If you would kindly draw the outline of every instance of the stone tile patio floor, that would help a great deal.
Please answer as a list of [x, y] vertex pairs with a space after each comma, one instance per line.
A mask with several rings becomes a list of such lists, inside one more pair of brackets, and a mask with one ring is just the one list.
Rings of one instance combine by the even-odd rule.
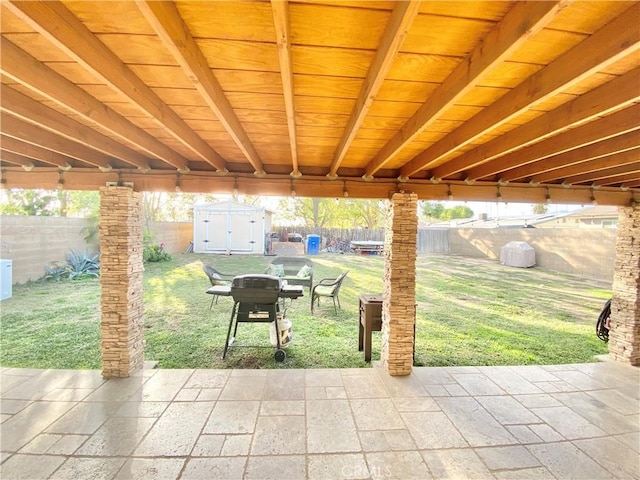
[[168, 370], [146, 369], [131, 378], [105, 381], [99, 371], [1, 369], [1, 479], [196, 479], [369, 479], [387, 478], [552, 479], [640, 478], [640, 369], [609, 362], [589, 364], [545, 366], [416, 368], [409, 377], [390, 377], [379, 367], [368, 369], [286, 370]]

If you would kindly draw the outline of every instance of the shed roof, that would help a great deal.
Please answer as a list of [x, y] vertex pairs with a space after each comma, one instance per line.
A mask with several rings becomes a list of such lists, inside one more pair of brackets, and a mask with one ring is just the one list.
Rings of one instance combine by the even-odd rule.
[[542, 201], [587, 203], [592, 197], [602, 204], [624, 205], [640, 197], [640, 66], [640, 2], [559, 1], [395, 2], [388, 1], [276, 0], [269, 2], [2, 1], [1, 6], [1, 163], [4, 186], [94, 189], [108, 182], [132, 182], [137, 189], [230, 192], [236, 187], [240, 193], [317, 196], [387, 197], [393, 190], [415, 191], [423, 199]]

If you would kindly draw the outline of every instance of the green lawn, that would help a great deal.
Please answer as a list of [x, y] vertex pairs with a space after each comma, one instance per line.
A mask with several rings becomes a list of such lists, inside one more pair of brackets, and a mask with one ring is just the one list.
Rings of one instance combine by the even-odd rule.
[[[518, 269], [483, 260], [451, 256], [418, 257], [417, 286], [416, 366], [554, 364], [593, 361], [593, 355], [606, 353], [606, 345], [595, 337], [595, 323], [600, 310], [611, 294], [607, 285], [579, 277], [532, 269]], [[176, 254], [171, 262], [147, 264], [144, 279], [146, 359], [158, 361], [160, 368], [315, 368], [367, 366], [357, 348], [358, 298], [361, 293], [381, 293], [384, 257], [330, 254], [313, 257], [316, 264], [314, 279], [337, 276], [342, 270], [350, 270], [340, 295], [343, 310], [336, 315], [328, 298], [314, 316], [310, 314], [308, 290], [304, 297], [293, 302], [287, 315], [293, 324], [294, 339], [287, 351], [287, 360], [281, 364], [275, 362], [266, 324], [240, 324], [237, 344], [265, 346], [269, 348], [232, 348], [223, 362], [221, 356], [232, 306], [232, 298], [223, 298], [209, 311], [210, 297], [204, 293], [210, 284], [201, 269], [204, 261], [220, 270], [237, 274], [262, 273], [273, 257]], [[14, 287], [13, 298], [2, 302], [0, 365], [7, 367], [100, 369], [99, 327], [100, 297], [99, 279], [76, 281], [40, 281]], [[374, 332], [373, 360], [380, 357], [380, 332]]]

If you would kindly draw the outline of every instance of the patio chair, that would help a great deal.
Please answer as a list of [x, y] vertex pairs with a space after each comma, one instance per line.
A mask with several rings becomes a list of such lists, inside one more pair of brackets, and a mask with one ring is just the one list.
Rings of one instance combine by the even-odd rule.
[[237, 275], [223, 273], [208, 265], [204, 265], [203, 270], [211, 282], [211, 287], [205, 293], [212, 295], [212, 298], [210, 306], [210, 311], [215, 301], [216, 305], [219, 296], [228, 296], [227, 288], [220, 288], [223, 287], [229, 287], [229, 292], [232, 279]]
[[314, 309], [314, 303], [320, 304], [320, 297], [328, 297], [332, 298], [335, 312], [337, 313], [338, 308], [341, 308], [339, 298], [339, 294], [342, 283], [349, 271], [346, 271], [336, 278], [326, 278], [321, 280], [311, 289], [311, 312], [313, 315]]

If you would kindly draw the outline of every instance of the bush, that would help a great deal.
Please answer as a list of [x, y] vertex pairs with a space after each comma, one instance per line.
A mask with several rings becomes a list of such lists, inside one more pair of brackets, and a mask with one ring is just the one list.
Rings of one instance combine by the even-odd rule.
[[71, 280], [89, 276], [98, 277], [100, 272], [99, 253], [91, 253], [87, 250], [83, 253], [77, 253], [71, 250], [67, 257], [67, 263], [54, 262], [46, 267], [46, 274], [44, 278], [47, 280], [52, 279], [59, 281], [65, 278]]
[[171, 255], [164, 250], [164, 244], [150, 244], [144, 246], [143, 255], [143, 262], [162, 262], [171, 260]]
[[76, 253], [72, 250], [69, 254], [67, 259], [69, 267], [69, 279], [73, 279], [85, 276], [91, 276], [98, 277], [100, 272], [99, 253], [90, 254], [88, 250], [81, 254]]

